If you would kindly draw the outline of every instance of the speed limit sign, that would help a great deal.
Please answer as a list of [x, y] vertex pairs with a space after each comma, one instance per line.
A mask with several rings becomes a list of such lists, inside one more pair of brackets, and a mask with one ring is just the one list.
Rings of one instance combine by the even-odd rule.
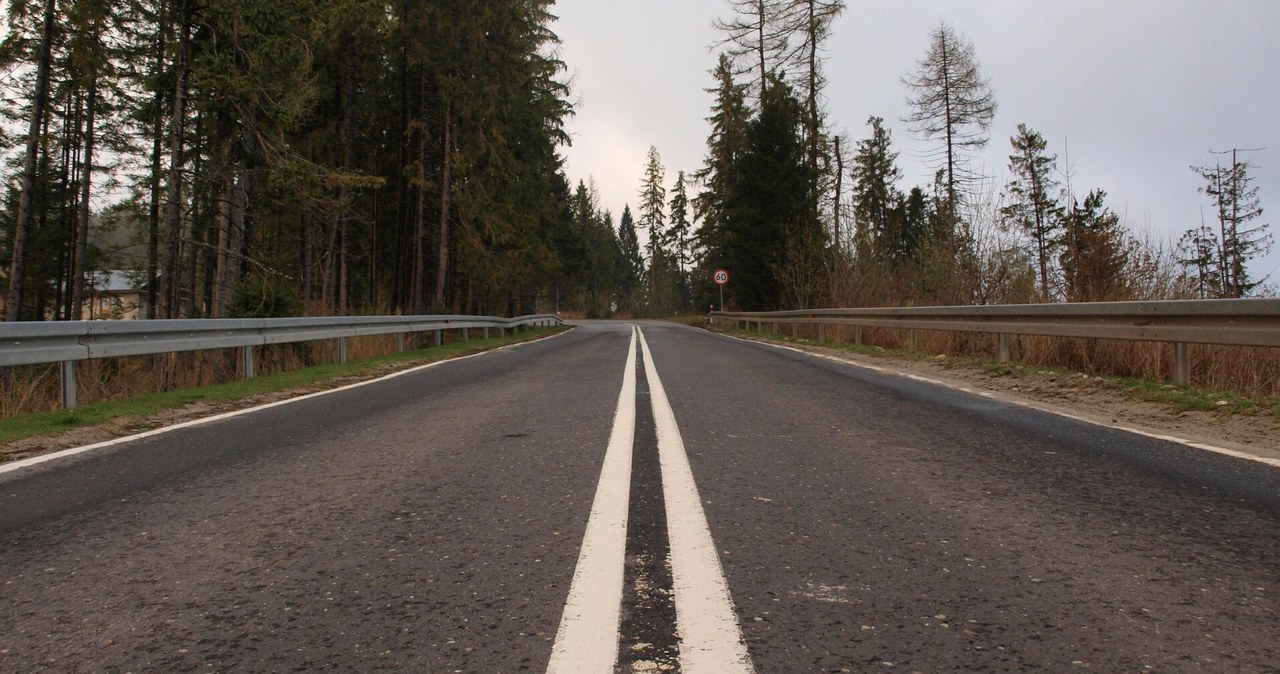
[[718, 269], [714, 272], [713, 279], [715, 284], [721, 286], [727, 285], [730, 279], [728, 271], [723, 269]]

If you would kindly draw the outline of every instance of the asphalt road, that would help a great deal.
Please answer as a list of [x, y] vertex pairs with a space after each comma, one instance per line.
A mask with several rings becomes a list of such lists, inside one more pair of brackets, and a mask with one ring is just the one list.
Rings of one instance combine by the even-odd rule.
[[[755, 672], [921, 671], [1280, 671], [1280, 471], [1271, 467], [1103, 428], [821, 359], [673, 325], [592, 323], [551, 339], [436, 366], [374, 384], [122, 444], [0, 475], [0, 672], [288, 672], [292, 671], [545, 672], [577, 609], [565, 610], [574, 586], [617, 561], [620, 588], [583, 593], [587, 608], [612, 607], [603, 647], [622, 671]], [[616, 495], [626, 533], [596, 556], [582, 550], [589, 523], [607, 517], [602, 496]], [[631, 440], [614, 473], [606, 456], [628, 384], [636, 395]], [[722, 594], [728, 617], [703, 647], [699, 610]], [[692, 499], [679, 496], [680, 457], [691, 471]], [[678, 429], [673, 439], [659, 402], [667, 401]], [[575, 671], [574, 653], [561, 654], [557, 671]], [[699, 530], [715, 541], [697, 546]]]

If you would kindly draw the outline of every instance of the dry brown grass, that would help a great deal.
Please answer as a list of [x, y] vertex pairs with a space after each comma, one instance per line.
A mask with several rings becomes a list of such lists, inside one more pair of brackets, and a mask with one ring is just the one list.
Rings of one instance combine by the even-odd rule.
[[[1109, 375], [1154, 381], [1170, 381], [1174, 375], [1174, 346], [1168, 343], [1097, 339], [1015, 336], [1010, 339], [1011, 359], [1020, 364], [1060, 368], [1097, 375]], [[1234, 391], [1247, 395], [1280, 396], [1280, 349], [1207, 345], [1191, 345], [1192, 386]], [[993, 358], [998, 354], [998, 336], [990, 334], [917, 331], [917, 349], [921, 354]], [[863, 328], [862, 341], [863, 346], [905, 350], [909, 343], [907, 330], [875, 328]], [[851, 343], [855, 341], [855, 329], [847, 326], [827, 326], [823, 331], [826, 341]], [[819, 335], [816, 326], [800, 326], [794, 336], [815, 341]], [[790, 326], [781, 326], [782, 334], [792, 335]]]
[[[78, 404], [85, 405], [174, 390], [196, 388], [233, 380], [243, 376], [240, 351], [236, 349], [224, 349], [140, 357], [127, 357], [85, 361], [78, 363]], [[11, 368], [6, 375], [0, 400], [0, 419], [29, 413], [55, 411], [60, 408], [60, 382], [57, 364]], [[296, 370], [314, 365], [338, 362], [338, 348], [336, 339], [295, 344], [273, 345], [257, 349], [255, 369], [259, 376]], [[353, 361], [394, 353], [396, 349], [396, 338], [390, 334], [347, 338], [348, 359]], [[405, 349], [425, 347], [433, 344], [434, 334], [428, 332], [405, 336]], [[446, 341], [461, 340], [460, 334], [445, 333]]]

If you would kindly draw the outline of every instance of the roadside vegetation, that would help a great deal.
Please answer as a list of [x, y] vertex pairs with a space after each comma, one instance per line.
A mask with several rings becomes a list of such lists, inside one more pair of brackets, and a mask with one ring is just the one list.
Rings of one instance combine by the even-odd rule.
[[[83, 362], [81, 401], [89, 400], [74, 410], [58, 410], [57, 369], [33, 380], [35, 389], [27, 392], [25, 405], [29, 412], [11, 410], [15, 401], [6, 399], [0, 422], [0, 444], [35, 436], [56, 434], [75, 428], [93, 426], [122, 419], [129, 420], [128, 430], [143, 431], [151, 428], [151, 417], [202, 402], [214, 408], [247, 406], [258, 402], [262, 397], [285, 392], [298, 395], [344, 385], [419, 365], [470, 355], [555, 334], [567, 327], [540, 328], [507, 336], [463, 341], [455, 334], [440, 347], [419, 348], [395, 354], [394, 338], [368, 337], [350, 341], [349, 348], [354, 355], [346, 364], [317, 362], [314, 358], [331, 356], [328, 349], [311, 348], [312, 364], [300, 364], [298, 350], [281, 350], [262, 359], [268, 372], [252, 379], [231, 379], [213, 383], [203, 383], [164, 392], [155, 392], [143, 358], [135, 358]], [[189, 362], [234, 359], [234, 354], [209, 353], [180, 355]], [[198, 375], [196, 368], [178, 366], [176, 370]], [[100, 394], [112, 390], [110, 397]]]
[[[730, 329], [710, 325], [702, 317], [677, 320], [727, 334], [758, 340], [837, 350], [890, 361], [927, 361], [949, 369], [961, 369], [995, 378], [1025, 379], [1048, 376], [1063, 388], [1100, 386], [1129, 400], [1160, 404], [1173, 412], [1203, 411], [1221, 414], [1270, 415], [1280, 422], [1280, 385], [1274, 373], [1280, 371], [1280, 355], [1273, 350], [1232, 347], [1200, 347], [1193, 362], [1198, 380], [1214, 381], [1209, 385], [1177, 386], [1167, 382], [1173, 367], [1171, 349], [1166, 345], [1154, 343], [1129, 343], [1111, 340], [1083, 340], [1019, 337], [1012, 339], [1013, 361], [1001, 364], [995, 357], [995, 337], [919, 332], [917, 352], [907, 351], [902, 331], [865, 329], [861, 346], [853, 343], [852, 335], [839, 328], [827, 327], [823, 341], [818, 341], [816, 328], [803, 328], [797, 333]], [[1092, 358], [1081, 358], [1082, 353], [1091, 354]]]

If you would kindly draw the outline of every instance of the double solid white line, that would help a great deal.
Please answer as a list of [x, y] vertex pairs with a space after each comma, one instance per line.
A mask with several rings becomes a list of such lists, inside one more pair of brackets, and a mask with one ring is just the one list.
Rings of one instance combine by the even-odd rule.
[[655, 424], [668, 529], [681, 667], [683, 674], [748, 674], [754, 671], [735, 616], [732, 601], [701, 504], [679, 429], [642, 332], [633, 327], [624, 376], [609, 443], [574, 575], [547, 670], [548, 674], [612, 674], [617, 663], [632, 455], [636, 416], [636, 342], [642, 349]]

